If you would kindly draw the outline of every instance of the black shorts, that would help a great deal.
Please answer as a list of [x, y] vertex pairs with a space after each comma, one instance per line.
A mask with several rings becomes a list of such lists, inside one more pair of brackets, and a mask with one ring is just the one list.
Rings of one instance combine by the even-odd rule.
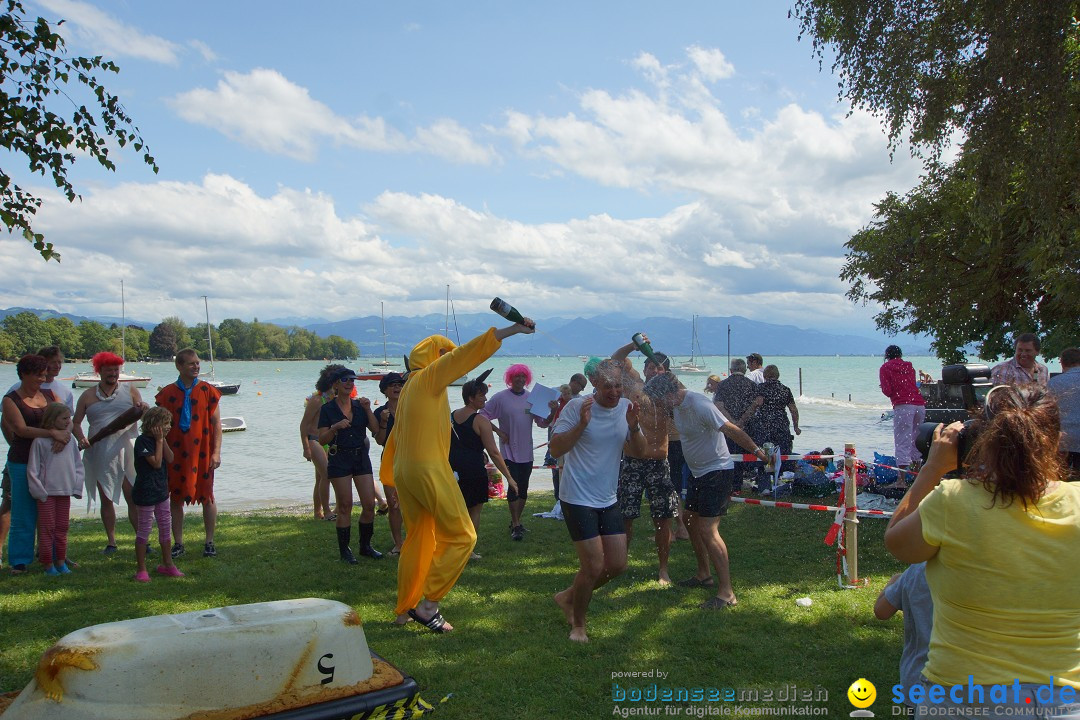
[[699, 478], [691, 476], [686, 497], [685, 508], [689, 511], [693, 512], [702, 517], [717, 517], [725, 515], [729, 504], [734, 476], [734, 469], [712, 471]]
[[617, 503], [605, 508], [595, 508], [561, 501], [561, 507], [571, 538], [574, 542], [592, 539], [601, 536], [625, 534], [624, 522], [621, 512]]
[[488, 487], [488, 478], [486, 474], [484, 476], [462, 477], [459, 476], [457, 482], [462, 494], [466, 507], [471, 507], [488, 502], [489, 498]]
[[373, 475], [373, 470], [367, 448], [337, 448], [331, 444], [328, 454], [328, 462], [327, 477], [331, 479], [343, 477], [349, 477], [367, 475]]
[[7, 468], [6, 461], [2, 470], [2, 479], [0, 479], [0, 502], [9, 499], [11, 494], [11, 478]]
[[512, 489], [507, 481], [507, 501], [512, 502], [516, 500], [524, 500], [527, 498], [529, 482], [532, 470], [532, 463], [519, 463], [507, 461], [506, 464], [518, 488], [517, 493]]

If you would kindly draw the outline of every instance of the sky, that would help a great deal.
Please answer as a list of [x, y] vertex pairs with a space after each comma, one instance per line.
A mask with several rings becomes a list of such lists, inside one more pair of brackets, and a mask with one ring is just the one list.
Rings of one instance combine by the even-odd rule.
[[829, 57], [821, 66], [784, 2], [459, 2], [186, 2], [29, 0], [28, 12], [58, 21], [72, 55], [105, 55], [122, 69], [102, 79], [122, 100], [161, 168], [157, 176], [131, 151], [116, 149], [114, 174], [82, 156], [69, 175], [82, 199], [72, 204], [12, 156], [0, 154], [0, 166], [44, 199], [35, 225], [59, 250], [63, 261], [45, 263], [22, 237], [0, 235], [0, 307], [41, 307], [83, 315], [120, 315], [120, 280], [124, 281], [128, 317], [203, 319], [202, 295], [208, 295], [212, 319], [341, 318], [379, 314], [412, 316], [443, 311], [449, 284], [456, 312], [480, 312], [498, 294], [532, 317], [594, 315], [615, 311], [646, 316], [730, 315], [824, 330], [872, 334], [875, 308], [852, 305], [838, 276], [847, 239], [873, 218], [873, 205], [890, 190], [903, 194], [918, 181], [920, 167], [903, 148], [891, 154], [879, 120], [840, 101]]

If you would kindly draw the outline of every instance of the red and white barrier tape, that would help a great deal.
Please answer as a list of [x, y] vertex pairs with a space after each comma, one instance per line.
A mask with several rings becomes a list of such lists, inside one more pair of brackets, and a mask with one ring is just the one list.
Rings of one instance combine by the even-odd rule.
[[[793, 509], [798, 509], [838, 513], [842, 518], [848, 508], [841, 506], [793, 503], [780, 501], [771, 501], [752, 498], [745, 498], [734, 496], [729, 501], [744, 504]], [[858, 509], [856, 513], [886, 517], [891, 517], [893, 513], [888, 511], [869, 509]]]

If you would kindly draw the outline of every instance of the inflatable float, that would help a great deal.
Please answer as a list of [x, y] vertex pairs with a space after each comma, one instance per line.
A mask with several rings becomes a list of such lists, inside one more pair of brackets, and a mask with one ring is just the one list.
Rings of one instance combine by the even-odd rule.
[[0, 720], [131, 720], [151, 718], [158, 720], [246, 720], [253, 717], [271, 720], [324, 720], [352, 718], [413, 718], [433, 709], [421, 699], [415, 681], [369, 650], [359, 616], [350, 606], [330, 600], [309, 598], [224, 607], [173, 615], [161, 615], [91, 626], [66, 635], [44, 653], [29, 684], [21, 692], [0, 696]]

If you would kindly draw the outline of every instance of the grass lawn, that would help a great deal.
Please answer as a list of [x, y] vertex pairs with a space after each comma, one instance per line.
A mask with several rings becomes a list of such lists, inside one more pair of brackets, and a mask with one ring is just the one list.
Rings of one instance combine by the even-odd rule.
[[[860, 523], [860, 575], [871, 578], [867, 588], [840, 591], [835, 574], [835, 551], [821, 542], [831, 522], [831, 514], [734, 505], [719, 526], [732, 555], [732, 575], [740, 606], [724, 611], [699, 610], [709, 591], [660, 586], [655, 580], [656, 559], [647, 517], [637, 521], [628, 572], [596, 593], [589, 612], [589, 645], [569, 642], [569, 629], [550, 595], [568, 585], [578, 563], [563, 523], [529, 516], [525, 541], [510, 541], [506, 503], [491, 502], [484, 511], [477, 550], [484, 558], [469, 565], [443, 606], [456, 631], [440, 637], [412, 623], [402, 628], [390, 623], [396, 592], [396, 562], [391, 557], [350, 566], [339, 563], [332, 523], [269, 512], [220, 516], [216, 559], [203, 559], [199, 551], [178, 560], [184, 579], [155, 578], [148, 586], [132, 582], [134, 532], [122, 523], [119, 552], [111, 560], [99, 554], [105, 538], [98, 521], [73, 522], [68, 553], [80, 566], [66, 578], [45, 577], [37, 565], [29, 577], [0, 573], [0, 692], [20, 689], [30, 680], [39, 656], [62, 635], [89, 625], [151, 615], [298, 597], [328, 598], [352, 605], [362, 618], [370, 648], [416, 678], [425, 699], [433, 703], [452, 693], [437, 718], [610, 718], [619, 708], [648, 706], [667, 716], [699, 717], [735, 706], [788, 705], [776, 702], [614, 703], [613, 682], [625, 689], [698, 687], [766, 691], [796, 685], [799, 690], [825, 690], [829, 700], [813, 703], [835, 717], [852, 711], [845, 694], [852, 681], [865, 676], [878, 687], [877, 717], [891, 714], [889, 687], [897, 682], [902, 636], [901, 617], [882, 623], [872, 616], [873, 601], [889, 576], [902, 568], [882, 547], [884, 520], [869, 519]], [[671, 565], [673, 579], [689, 577], [696, 567], [688, 541], [673, 546]], [[201, 548], [201, 515], [188, 514], [187, 547]], [[530, 497], [528, 514], [551, 508], [551, 494]], [[660, 670], [666, 678], [613, 678], [613, 673]], [[376, 546], [389, 547], [385, 518], [376, 523]], [[798, 607], [794, 600], [810, 596], [812, 607]]]

